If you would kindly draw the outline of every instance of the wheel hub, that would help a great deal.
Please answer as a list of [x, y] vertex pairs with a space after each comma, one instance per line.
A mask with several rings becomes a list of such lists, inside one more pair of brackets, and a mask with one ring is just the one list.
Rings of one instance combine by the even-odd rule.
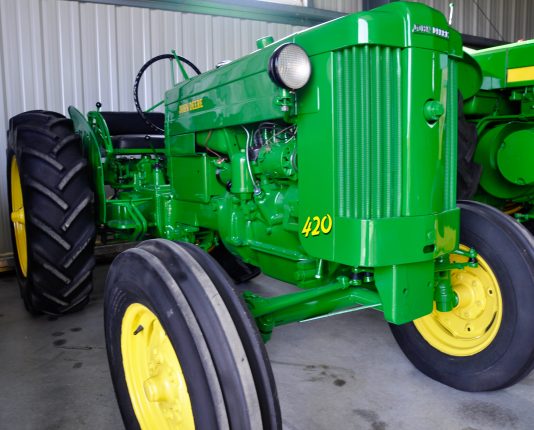
[[25, 219], [24, 210], [22, 207], [18, 209], [13, 211], [11, 215], [11, 219], [13, 223], [25, 225]]
[[[428, 343], [443, 353], [454, 356], [468, 356], [476, 354], [485, 349], [494, 339], [498, 332], [502, 318], [502, 300], [498, 283], [492, 270], [481, 256], [477, 256], [478, 268], [467, 267], [462, 270], [453, 270], [451, 274], [451, 281], [453, 289], [458, 298], [458, 305], [449, 312], [438, 312], [435, 308], [431, 314], [414, 321], [415, 326], [419, 332]], [[451, 255], [451, 261], [461, 261], [466, 258], [458, 255]], [[467, 246], [461, 245], [461, 249], [468, 250]]]
[[165, 331], [155, 314], [143, 305], [136, 303], [129, 306], [125, 313], [122, 324], [121, 346], [124, 370], [129, 393], [133, 408], [142, 429], [176, 429], [195, 429], [191, 403], [186, 382], [180, 364], [173, 347]]
[[456, 285], [455, 291], [458, 297], [458, 305], [453, 311], [458, 317], [470, 320], [481, 322], [479, 318], [487, 308], [486, 292], [484, 286], [477, 276], [472, 273], [466, 271], [465, 273], [456, 272], [452, 274], [453, 279], [452, 283]]

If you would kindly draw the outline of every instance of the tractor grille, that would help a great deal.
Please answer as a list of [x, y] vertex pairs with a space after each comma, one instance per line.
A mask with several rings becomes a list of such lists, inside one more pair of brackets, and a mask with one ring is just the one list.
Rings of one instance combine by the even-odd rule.
[[350, 47], [334, 52], [334, 105], [335, 139], [334, 145], [336, 169], [335, 187], [336, 191], [337, 216], [364, 219], [371, 219], [401, 216], [402, 180], [402, 126], [401, 117], [403, 110], [401, 87], [402, 79], [401, 52], [399, 48], [366, 45]]

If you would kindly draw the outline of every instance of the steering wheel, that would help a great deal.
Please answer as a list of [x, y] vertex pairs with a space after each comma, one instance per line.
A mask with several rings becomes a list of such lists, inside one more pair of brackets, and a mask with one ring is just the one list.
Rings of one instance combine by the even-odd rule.
[[197, 66], [196, 66], [190, 61], [183, 57], [170, 54], [163, 54], [152, 58], [143, 65], [136, 76], [133, 89], [134, 101], [137, 112], [148, 126], [159, 132], [164, 132], [164, 130], [149, 120], [145, 114], [155, 109], [165, 102], [162, 100], [145, 111], [140, 107], [138, 90], [141, 79], [146, 70], [153, 64], [162, 60], [166, 60], [175, 61], [177, 57], [180, 62], [186, 64], [198, 75], [201, 73]]

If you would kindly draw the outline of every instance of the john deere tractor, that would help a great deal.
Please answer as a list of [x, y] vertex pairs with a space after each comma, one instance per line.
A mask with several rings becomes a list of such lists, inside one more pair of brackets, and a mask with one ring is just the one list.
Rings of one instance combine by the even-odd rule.
[[[174, 53], [152, 59], [142, 67], [133, 87], [138, 112], [107, 112], [98, 107], [85, 115], [70, 106], [68, 120], [52, 112], [26, 112], [11, 119], [8, 156], [14, 246], [21, 289], [27, 307], [35, 312], [62, 313], [82, 307], [89, 297], [95, 230], [108, 239], [146, 240], [117, 257], [108, 271], [105, 296], [105, 330], [109, 361], [118, 402], [127, 428], [269, 429], [282, 427], [273, 375], [263, 345], [280, 325], [369, 308], [381, 310], [402, 350], [418, 369], [440, 382], [467, 391], [495, 390], [515, 383], [528, 374], [534, 365], [534, 239], [522, 225], [488, 205], [471, 201], [457, 201], [456, 186], [459, 69], [469, 70], [459, 35], [438, 12], [422, 4], [396, 2], [372, 11], [347, 16], [278, 40], [262, 37], [255, 52], [200, 74], [192, 63]], [[168, 62], [181, 77], [155, 106], [164, 106], [164, 114], [142, 111], [138, 89], [148, 67], [160, 60]], [[264, 297], [236, 286], [221, 265], [238, 281], [254, 275], [258, 268], [267, 275], [300, 287], [300, 291]]]
[[534, 41], [530, 40], [478, 51], [468, 51], [474, 68], [464, 76], [466, 87], [471, 87], [471, 92], [466, 99], [463, 110], [466, 121], [463, 128], [464, 139], [473, 150], [472, 164], [470, 169], [464, 169], [474, 199], [490, 204], [506, 212], [527, 225], [533, 230], [534, 221], [534, 68], [532, 59], [534, 55]]

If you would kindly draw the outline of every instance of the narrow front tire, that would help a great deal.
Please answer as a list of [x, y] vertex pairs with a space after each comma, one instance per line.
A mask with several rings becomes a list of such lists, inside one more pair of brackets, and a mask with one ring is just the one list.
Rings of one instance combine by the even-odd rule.
[[[192, 423], [184, 428], [212, 429], [281, 429], [278, 404], [272, 373], [259, 336], [247, 318], [245, 307], [231, 305], [229, 284], [220, 267], [207, 255], [189, 246], [160, 239], [147, 241], [119, 255], [112, 264], [106, 281], [105, 304], [105, 331], [109, 363], [116, 394], [126, 429], [147, 428], [169, 429], [180, 428], [182, 422]], [[165, 357], [159, 357], [160, 346], [154, 352], [154, 331], [165, 345]], [[265, 393], [271, 393], [272, 399], [264, 405]]]

